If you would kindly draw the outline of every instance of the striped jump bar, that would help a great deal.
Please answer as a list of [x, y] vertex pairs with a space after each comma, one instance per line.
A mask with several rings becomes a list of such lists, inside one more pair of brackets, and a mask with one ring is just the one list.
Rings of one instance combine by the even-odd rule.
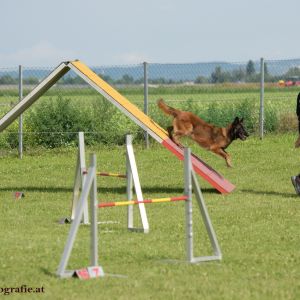
[[99, 172], [95, 174], [98, 176], [104, 176], [115, 177], [126, 178], [126, 175], [114, 173], [107, 173], [103, 172]]
[[188, 199], [188, 197], [184, 195], [182, 196], [165, 198], [151, 199], [146, 199], [142, 201], [134, 200], [128, 201], [110, 202], [102, 203], [98, 204], [99, 209], [100, 208], [118, 206], [125, 206], [139, 204], [145, 203], [143, 204], [156, 203], [171, 202], [180, 201], [184, 201]]
[[[127, 176], [122, 174], [114, 173], [113, 173], [97, 172], [96, 174], [97, 176], [101, 176], [116, 177], [123, 178], [127, 178]], [[87, 171], [83, 171], [83, 174], [87, 174]]]

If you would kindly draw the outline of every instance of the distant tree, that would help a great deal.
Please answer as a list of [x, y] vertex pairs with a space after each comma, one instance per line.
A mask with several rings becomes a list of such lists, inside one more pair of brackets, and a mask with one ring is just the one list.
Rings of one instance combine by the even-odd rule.
[[62, 78], [59, 82], [59, 84], [63, 84], [78, 85], [86, 84], [86, 83], [82, 78], [78, 76], [74, 77], [70, 76], [66, 76]]
[[264, 62], [264, 81], [267, 82], [275, 82], [279, 80], [275, 75], [275, 77], [270, 74], [268, 68], [267, 64], [268, 63]]
[[251, 76], [255, 74], [255, 69], [254, 62], [251, 60], [249, 60], [246, 66], [246, 74], [247, 76]]
[[24, 78], [23, 83], [25, 84], [34, 85], [39, 83], [39, 79], [35, 77], [27, 77], [29, 78]]
[[240, 67], [239, 69], [236, 69], [232, 71], [232, 79], [234, 82], [238, 82], [246, 80], [245, 79], [245, 75], [246, 77], [245, 71], [244, 69]]
[[149, 79], [149, 83], [154, 84], [165, 84], [167, 83], [165, 78], [161, 77], [160, 78], [154, 79]]
[[299, 76], [300, 76], [300, 67], [293, 67], [291, 68], [285, 73], [284, 77]]
[[137, 79], [133, 82], [136, 84], [143, 84], [144, 82], [144, 78], [143, 77], [138, 79]]
[[0, 84], [7, 85], [17, 84], [18, 82], [18, 80], [9, 75], [2, 75], [4, 76], [0, 77]]
[[58, 83], [61, 84], [72, 84], [73, 82], [73, 78], [70, 76], [65, 75], [65, 76], [60, 79]]
[[195, 80], [194, 83], [199, 84], [207, 83], [208, 81], [208, 79], [204, 76], [200, 76], [202, 75], [198, 76]]
[[222, 82], [222, 71], [220, 66], [217, 66], [213, 72], [211, 74], [211, 82], [214, 83]]
[[264, 62], [264, 75], [269, 75], [268, 67], [266, 62]]
[[229, 72], [223, 72], [220, 66], [217, 66], [213, 72], [211, 74], [211, 82], [214, 83], [222, 83], [226, 82], [231, 81], [231, 76]]
[[73, 79], [73, 84], [78, 85], [87, 84], [81, 77], [77, 76]]
[[182, 83], [182, 80], [176, 81], [175, 81], [171, 79], [170, 78], [167, 82], [167, 84], [173, 84], [178, 83]]
[[121, 80], [121, 83], [126, 84], [132, 84], [134, 81], [133, 77], [127, 74], [123, 75], [123, 76]]
[[114, 81], [109, 75], [105, 75], [99, 74], [100, 77], [105, 81], [110, 84], [113, 84], [114, 82]]

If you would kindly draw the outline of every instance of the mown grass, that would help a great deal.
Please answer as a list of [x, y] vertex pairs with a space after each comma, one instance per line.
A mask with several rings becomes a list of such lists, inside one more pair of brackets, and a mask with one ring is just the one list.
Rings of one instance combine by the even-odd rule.
[[[233, 193], [225, 196], [217, 193], [205, 182], [200, 181], [206, 202], [223, 254], [223, 261], [195, 265], [166, 263], [165, 259], [185, 259], [184, 203], [176, 203], [146, 206], [151, 230], [149, 234], [129, 233], [126, 229], [126, 210], [122, 208], [101, 210], [98, 217], [102, 220], [116, 220], [117, 224], [100, 225], [99, 244], [99, 258], [105, 272], [126, 275], [127, 278], [106, 277], [87, 281], [73, 279], [59, 280], [55, 275], [70, 226], [57, 223], [61, 217], [69, 215], [76, 158], [76, 149], [38, 150], [26, 154], [20, 161], [14, 152], [1, 155], [0, 191], [1, 225], [0, 275], [1, 287], [17, 287], [23, 284], [33, 287], [44, 286], [45, 294], [12, 294], [9, 298], [48, 299], [228, 299], [300, 299], [300, 253], [299, 249], [300, 203], [289, 178], [300, 171], [299, 152], [293, 148], [295, 136], [291, 134], [280, 135], [268, 135], [262, 141], [254, 136], [243, 142], [234, 142], [229, 149], [234, 165], [233, 169], [227, 169], [223, 160], [191, 144], [193, 151], [237, 186]], [[135, 145], [136, 158], [144, 197], [176, 196], [183, 192], [182, 163], [160, 146], [153, 144], [148, 151], [140, 145]], [[88, 148], [87, 152], [96, 152], [99, 170], [125, 172], [125, 152], [122, 146], [113, 148], [107, 147]], [[69, 268], [80, 268], [89, 265], [89, 226], [81, 226], [69, 264]], [[98, 178], [99, 199], [116, 200], [125, 199], [125, 183], [118, 179]], [[195, 255], [208, 255], [212, 254], [195, 204], [194, 207]], [[14, 200], [14, 191], [23, 191], [26, 197], [21, 200]]]

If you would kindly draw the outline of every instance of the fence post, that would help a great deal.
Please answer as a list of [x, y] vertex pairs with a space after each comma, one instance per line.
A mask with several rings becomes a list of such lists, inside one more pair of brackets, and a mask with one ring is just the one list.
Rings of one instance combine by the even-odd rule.
[[[23, 156], [23, 120], [22, 113], [19, 118], [19, 126], [18, 139], [19, 143], [18, 147], [19, 157], [21, 160]], [[23, 96], [23, 69], [21, 65], [19, 65], [19, 102], [22, 100]]]
[[260, 85], [260, 108], [259, 119], [259, 123], [260, 139], [263, 139], [264, 131], [264, 58], [261, 58], [260, 63], [260, 72], [261, 76]]
[[[148, 114], [148, 63], [146, 62], [143, 63], [144, 75], [144, 112], [147, 116]], [[149, 136], [147, 131], [144, 132], [146, 148], [148, 149], [149, 147]]]

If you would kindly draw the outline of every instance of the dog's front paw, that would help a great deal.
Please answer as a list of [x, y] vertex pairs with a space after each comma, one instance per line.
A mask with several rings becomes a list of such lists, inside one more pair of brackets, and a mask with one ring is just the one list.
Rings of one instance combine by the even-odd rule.
[[226, 161], [227, 167], [232, 168], [233, 167], [230, 159], [227, 159]]
[[184, 149], [184, 146], [180, 143], [177, 142], [172, 139], [173, 143], [181, 149]]

